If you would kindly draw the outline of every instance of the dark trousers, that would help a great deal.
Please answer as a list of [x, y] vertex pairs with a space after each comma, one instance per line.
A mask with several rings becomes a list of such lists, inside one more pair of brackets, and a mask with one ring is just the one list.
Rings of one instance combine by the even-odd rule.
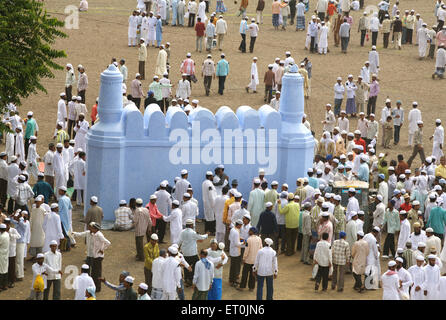
[[297, 238], [297, 250], [301, 250], [302, 248], [302, 244], [303, 234], [299, 232]]
[[210, 88], [212, 83], [212, 76], [204, 76], [204, 86], [206, 95], [208, 96], [210, 92]]
[[318, 12], [317, 14], [318, 16], [321, 20], [322, 21], [324, 21], [325, 17], [325, 12]]
[[28, 152], [30, 141], [30, 139], [26, 139], [26, 137], [24, 140], [25, 144], [24, 142], [25, 155], [25, 159], [29, 158], [28, 157]]
[[437, 30], [440, 31], [442, 28], [444, 24], [444, 21], [442, 20], [438, 20], [437, 26]]
[[141, 80], [145, 80], [145, 61], [139, 61], [138, 69], [141, 76]]
[[0, 288], [2, 289], [6, 289], [7, 287], [8, 277], [8, 273], [4, 273], [6, 274], [0, 274]]
[[275, 248], [273, 248], [277, 251], [279, 248], [279, 239], [281, 239], [280, 248], [281, 252], [284, 252], [286, 247], [286, 234], [285, 236], [286, 230], [285, 225], [278, 225], [278, 235], [276, 240], [274, 244]]
[[250, 44], [249, 49], [251, 54], [252, 53], [254, 49], [255, 42], [257, 37], [252, 37], [251, 35], [250, 40]]
[[310, 48], [310, 52], [312, 52], [312, 53], [316, 51], [315, 48], [315, 37], [311, 37]]
[[257, 275], [257, 295], [256, 299], [259, 300], [263, 300], [263, 290], [264, 282], [266, 279], [266, 285], [267, 289], [266, 300], [273, 300], [273, 276], [261, 276]]
[[144, 268], [145, 283], [146, 283], [148, 287], [148, 291], [146, 292], [151, 292], [152, 290], [152, 279], [153, 275], [151, 270], [150, 270], [145, 267]]
[[270, 103], [272, 99], [272, 85], [265, 85], [265, 95], [264, 99], [267, 99], [267, 102]]
[[376, 46], [378, 34], [378, 31], [374, 32], [372, 32], [372, 45], [375, 45]]
[[400, 132], [401, 126], [394, 125], [394, 142], [396, 145], [399, 141], [400, 137]]
[[164, 237], [165, 235], [166, 227], [167, 223], [162, 219], [158, 219], [156, 222], [156, 232], [159, 238], [159, 242], [163, 242]]
[[103, 258], [101, 257], [97, 257], [99, 258], [93, 258], [93, 262], [91, 268], [91, 277], [92, 277], [96, 287], [96, 292], [100, 292], [101, 288], [101, 281], [98, 279], [102, 277], [102, 262]]
[[286, 228], [286, 255], [289, 256], [295, 253], [296, 243], [296, 241], [298, 233], [298, 228]]
[[188, 27], [194, 27], [195, 23], [195, 15], [197, 14], [193, 14], [189, 13]]
[[85, 104], [85, 98], [86, 90], [83, 90], [78, 92], [78, 96], [80, 96], [82, 100], [81, 99], [81, 103]]
[[90, 268], [89, 269], [89, 273], [88, 271], [89, 276], [91, 276], [91, 272], [93, 264], [93, 262], [94, 258], [92, 257], [87, 256], [85, 262]]
[[216, 230], [216, 222], [215, 220], [213, 221], [205, 221], [205, 232], [209, 232], [213, 234], [215, 234]]
[[[332, 286], [333, 290], [337, 285], [338, 289], [339, 290], [343, 290], [344, 286], [344, 277], [346, 266], [347, 265], [341, 265], [333, 264]], [[338, 278], [338, 274], [339, 272], [339, 276]]]
[[[250, 289], [254, 289], [255, 287], [255, 278], [253, 274], [253, 269], [252, 271], [253, 264], [249, 264], [245, 263], [243, 266], [242, 275], [240, 284], [240, 288], [246, 288], [247, 282], [248, 284], [248, 288]], [[249, 276], [249, 281], [248, 279]]]
[[367, 105], [367, 115], [368, 117], [371, 113], [375, 113], [376, 105], [377, 96], [372, 96], [371, 98], [370, 96]]
[[322, 289], [325, 290], [326, 290], [328, 286], [328, 282], [329, 268], [328, 266], [324, 267], [319, 265], [318, 267], [318, 271], [316, 276], [315, 281], [316, 286], [320, 286], [319, 285], [322, 279]]
[[0, 180], [0, 202], [5, 208], [7, 197], [7, 180], [1, 179]]
[[239, 50], [244, 53], [246, 52], [246, 34], [243, 34], [241, 33], [242, 40], [239, 47]]
[[430, 44], [429, 49], [429, 53], [428, 55], [432, 60], [434, 57], [436, 45], [434, 44]]
[[408, 43], [412, 44], [413, 33], [413, 29], [407, 29], [406, 34], [406, 43]]
[[423, 164], [425, 161], [424, 149], [422, 147], [420, 148], [419, 149], [418, 145], [414, 145], [413, 151], [412, 154], [408, 160], [407, 163], [409, 166], [410, 167], [413, 161], [417, 155], [418, 154], [420, 155], [421, 161]]
[[383, 33], [383, 44], [384, 48], [388, 48], [389, 38], [390, 33]]
[[205, 11], [207, 13], [209, 13], [209, 1], [205, 1], [206, 6]]
[[132, 101], [134, 102], [138, 109], [140, 108], [141, 98], [136, 98], [132, 97]]
[[348, 45], [349, 41], [349, 37], [341, 37], [341, 48], [343, 52], [346, 52], [347, 50]]
[[12, 214], [14, 210], [14, 203], [15, 201], [11, 198], [9, 198], [8, 203], [7, 210], [8, 214]]
[[67, 102], [71, 101], [72, 97], [72, 86], [68, 86], [70, 87], [66, 87], [65, 90], [67, 101]]
[[360, 43], [361, 46], [364, 46], [365, 39], [366, 33], [367, 30], [361, 30], [361, 34]]
[[199, 259], [197, 255], [193, 255], [195, 256], [186, 256], [184, 257], [187, 262], [188, 262], [192, 269], [192, 270], [190, 273], [185, 267], [184, 272], [184, 279], [186, 283], [192, 284], [193, 276], [194, 276], [195, 266], [196, 262], [200, 260]]
[[49, 293], [52, 286], [53, 286], [53, 300], [60, 300], [61, 290], [61, 279], [56, 279], [58, 280], [47, 280], [47, 287], [44, 291], [43, 300], [48, 300], [49, 298]]
[[222, 95], [223, 95], [224, 88], [226, 77], [227, 76], [218, 76], [218, 93]]
[[144, 244], [144, 236], [135, 236], [136, 254], [137, 259], [141, 261], [144, 261], [144, 250], [143, 252]]
[[72, 120], [68, 119], [67, 128], [67, 132], [70, 137], [71, 138], [73, 139], [75, 135], [75, 133], [73, 129], [74, 129], [75, 124], [75, 120]]
[[240, 273], [241, 263], [241, 254], [240, 256], [234, 257], [231, 256], [230, 259], [230, 266], [229, 281], [232, 283], [236, 282], [238, 279]]
[[395, 256], [395, 247], [394, 234], [392, 233], [387, 233], [387, 237], [386, 235], [383, 251], [383, 255], [388, 255], [389, 251], [389, 248], [392, 255]]
[[357, 274], [353, 273], [353, 276], [355, 280], [354, 288], [360, 289], [362, 286], [362, 276]]
[[16, 258], [15, 256], [13, 257], [9, 257], [8, 270], [8, 282], [11, 286], [16, 280]]

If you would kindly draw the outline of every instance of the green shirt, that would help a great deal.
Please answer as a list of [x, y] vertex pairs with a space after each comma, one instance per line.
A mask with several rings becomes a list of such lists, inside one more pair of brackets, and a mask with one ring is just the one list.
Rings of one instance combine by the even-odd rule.
[[159, 82], [155, 81], [153, 81], [149, 86], [149, 90], [153, 91], [154, 95], [154, 98], [158, 101], [162, 100], [162, 87], [171, 87], [171, 85], [167, 84], [163, 84]]
[[154, 246], [149, 242], [144, 247], [145, 264], [144, 267], [149, 270], [151, 270], [153, 261], [157, 258], [159, 257], [159, 246], [157, 242]]
[[334, 234], [339, 234], [339, 232], [344, 231], [345, 233], [346, 229], [345, 210], [341, 205], [337, 205], [334, 209], [334, 216], [337, 221], [336, 225], [335, 223]]
[[264, 201], [265, 203], [270, 202], [274, 205], [276, 202], [278, 198], [278, 194], [276, 190], [275, 189], [271, 189], [265, 193]]
[[400, 220], [398, 211], [394, 208], [391, 212], [388, 208], [385, 212], [383, 225], [387, 224], [387, 233], [393, 234], [393, 233], [400, 230]]
[[286, 228], [297, 228], [299, 227], [299, 223], [300, 205], [294, 201], [289, 203], [284, 207], [282, 209], [280, 205], [279, 208], [279, 213], [285, 215], [285, 222]]
[[35, 135], [36, 129], [36, 121], [32, 118], [30, 119], [28, 119], [26, 125], [25, 133], [24, 137], [25, 139], [29, 139], [31, 136]]

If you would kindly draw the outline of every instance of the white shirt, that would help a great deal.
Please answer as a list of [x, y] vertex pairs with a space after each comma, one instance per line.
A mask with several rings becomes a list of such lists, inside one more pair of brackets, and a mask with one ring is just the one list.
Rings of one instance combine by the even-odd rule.
[[162, 273], [163, 281], [163, 291], [167, 293], [171, 293], [176, 292], [176, 289], [181, 287], [180, 281], [182, 277], [181, 270], [179, 266], [179, 262], [175, 258], [170, 256], [166, 260], [163, 264], [163, 269]]
[[[381, 280], [382, 280], [383, 296], [383, 300], [400, 300], [399, 291], [399, 279], [397, 271], [393, 272], [389, 269], [387, 272], [383, 274]], [[394, 274], [389, 275], [388, 272], [392, 272]]]
[[163, 265], [166, 260], [167, 259], [161, 256], [152, 261], [152, 287], [154, 288], [161, 289], [163, 286], [163, 282], [162, 275]]
[[209, 269], [206, 269], [205, 264], [200, 260], [196, 262], [195, 266], [195, 270], [193, 280], [193, 284], [195, 284], [197, 289], [200, 291], [208, 291], [213, 280], [214, 274], [214, 264], [206, 258], [210, 265]]
[[337, 99], [343, 99], [344, 94], [345, 90], [345, 87], [341, 84], [336, 83], [334, 86], [334, 91], [335, 93], [334, 98]]
[[317, 261], [317, 264], [322, 267], [328, 267], [332, 262], [332, 257], [331, 246], [329, 242], [324, 240], [322, 240], [317, 243], [316, 248], [314, 252], [314, 260]]
[[262, 276], [270, 276], [278, 274], [278, 266], [276, 253], [277, 252], [267, 245], [258, 251], [253, 268], [253, 271], [257, 272], [257, 275]]
[[411, 234], [409, 238], [412, 244], [412, 248], [415, 249], [418, 247], [418, 243], [422, 242], [426, 244], [427, 240], [427, 238], [426, 234], [424, 230], [421, 230], [420, 234], [416, 235], [413, 231]]
[[75, 291], [75, 296], [74, 300], [84, 300], [86, 299], [85, 294], [86, 290], [88, 287], [92, 287], [96, 288], [96, 287], [93, 280], [88, 274], [89, 273], [82, 273], [74, 279], [73, 288]]
[[359, 203], [357, 199], [354, 197], [350, 197], [348, 201], [347, 207], [346, 209], [347, 219], [347, 223], [351, 218], [351, 212], [353, 211], [358, 212], [360, 209]]
[[240, 248], [241, 246], [239, 229], [238, 229], [235, 227], [233, 227], [230, 231], [229, 237], [230, 245], [229, 255], [232, 257], [237, 257], [241, 255]]
[[409, 222], [406, 218], [405, 220], [401, 221], [400, 227], [400, 231], [398, 239], [398, 243], [397, 248], [405, 248], [406, 243], [410, 236], [411, 227]]

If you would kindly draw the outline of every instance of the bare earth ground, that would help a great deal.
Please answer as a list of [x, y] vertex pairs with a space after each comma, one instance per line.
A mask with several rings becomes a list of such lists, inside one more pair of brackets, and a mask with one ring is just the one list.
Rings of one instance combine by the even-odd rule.
[[[224, 96], [217, 95], [217, 83], [213, 82], [211, 96], [205, 97], [201, 76], [199, 82], [193, 86], [192, 97], [200, 100], [200, 104], [215, 112], [221, 105], [229, 105], [234, 111], [241, 105], [249, 105], [256, 109], [263, 104], [263, 85], [258, 86], [258, 94], [247, 94], [244, 88], [249, 82], [250, 63], [254, 55], [258, 57], [259, 78], [262, 79], [267, 65], [273, 62], [275, 57], [284, 58], [285, 51], [290, 50], [297, 63], [308, 55], [313, 64], [312, 93], [304, 108], [318, 138], [321, 133], [324, 108], [326, 103], [333, 103], [333, 85], [337, 76], [342, 76], [345, 82], [347, 75], [351, 73], [356, 77], [368, 56], [371, 44], [361, 48], [357, 31], [357, 22], [360, 16], [359, 12], [353, 13], [354, 21], [348, 55], [344, 55], [333, 44], [332, 31], [329, 36], [330, 53], [326, 56], [311, 54], [304, 50], [305, 32], [295, 32], [295, 25], [288, 27], [286, 31], [274, 31], [271, 22], [271, 1], [267, 2], [264, 14], [264, 24], [260, 26], [260, 32], [253, 54], [242, 54], [237, 50], [240, 40], [238, 31], [240, 18], [235, 15], [239, 6], [227, 0], [228, 11], [225, 15], [229, 29], [223, 47], [231, 68]], [[84, 66], [89, 77], [89, 86], [87, 92], [87, 106], [90, 110], [99, 91], [99, 76], [113, 57], [127, 59], [130, 81], [137, 71], [137, 49], [127, 47], [127, 35], [128, 17], [136, 2], [132, 0], [91, 0], [89, 12], [80, 14], [80, 29], [66, 31], [68, 38], [57, 41], [56, 47], [67, 51], [68, 58], [59, 61], [62, 66], [69, 62], [76, 67], [79, 63]], [[424, 134], [426, 155], [430, 154], [432, 147], [428, 140], [434, 129], [433, 122], [440, 116], [446, 101], [446, 82], [430, 79], [435, 66], [432, 60], [419, 61], [417, 47], [405, 45], [401, 51], [382, 48], [382, 36], [380, 33], [378, 43], [381, 70], [379, 76], [381, 91], [378, 100], [376, 113], [378, 118], [387, 96], [394, 102], [401, 98], [407, 116], [412, 101], [418, 101], [425, 124]], [[351, 275], [346, 276], [345, 292], [341, 293], [314, 293], [314, 282], [310, 281], [311, 267], [299, 263], [300, 254], [285, 258], [282, 254], [279, 258], [279, 276], [275, 283], [274, 299], [381, 299], [381, 290], [358, 294], [352, 289], [353, 279]], [[49, 94], [38, 94], [27, 99], [20, 108], [22, 117], [30, 110], [34, 111], [40, 130], [38, 145], [38, 153], [43, 156], [54, 132], [59, 95], [64, 89], [65, 71], [58, 71], [55, 78], [43, 81]], [[134, 233], [130, 232], [121, 233], [105, 231], [105, 235], [113, 244], [107, 251], [103, 266], [103, 274], [108, 280], [116, 281], [119, 273], [124, 269], [130, 271], [136, 278], [136, 284], [144, 280], [143, 262], [135, 262]], [[174, 84], [180, 79], [179, 67], [187, 52], [191, 52], [199, 70], [206, 53], [195, 53], [195, 33], [191, 28], [166, 26], [163, 32], [163, 42], [171, 42], [171, 79]], [[415, 9], [429, 25], [434, 24], [433, 8], [434, 0], [425, 1], [405, 0], [400, 6], [400, 10]], [[17, 283], [16, 287], [0, 294], [0, 299], [23, 299], [28, 296], [31, 285], [31, 264], [27, 261], [25, 281]], [[229, 265], [224, 270], [223, 299], [255, 299], [255, 293], [240, 292], [227, 285]], [[63, 255], [63, 264], [80, 266], [85, 256], [85, 246], [81, 240], [77, 248]], [[51, 1], [46, 1], [48, 11], [63, 20], [65, 5], [78, 5], [78, 1]], [[155, 61], [158, 49], [149, 48], [146, 66], [146, 80], [142, 83], [146, 92], [155, 68]], [[401, 132], [401, 144], [389, 151], [391, 158], [396, 158], [396, 153], [402, 153], [409, 157], [411, 150], [406, 146], [408, 129], [406, 123]], [[82, 210], [75, 210], [73, 217], [74, 230], [83, 230], [83, 224], [79, 222]], [[104, 287], [97, 299], [114, 299], [114, 292]], [[248, 17], [254, 17], [257, 1], [251, 0], [248, 9]], [[73, 299], [73, 290], [62, 289], [62, 299]], [[351, 132], [356, 128], [356, 120], [351, 118], [350, 125]], [[376, 5], [378, 0], [367, 0], [366, 5]], [[190, 300], [192, 292], [186, 288], [186, 298]], [[214, 60], [218, 62], [219, 52], [213, 51]], [[215, 10], [215, 0], [211, 0], [211, 10]], [[316, 1], [312, 0], [310, 7], [314, 9]], [[207, 246], [209, 242], [204, 242], [200, 246]], [[312, 14], [307, 12], [307, 21]], [[419, 165], [418, 158], [413, 164]]]

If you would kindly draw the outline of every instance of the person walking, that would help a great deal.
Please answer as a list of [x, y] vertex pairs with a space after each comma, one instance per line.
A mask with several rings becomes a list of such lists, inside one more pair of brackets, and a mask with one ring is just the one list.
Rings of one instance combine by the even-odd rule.
[[223, 95], [225, 84], [226, 79], [229, 73], [229, 62], [225, 59], [225, 55], [223, 52], [221, 55], [221, 60], [217, 63], [216, 74], [217, 78], [218, 76], [218, 94]]
[[273, 240], [269, 238], [265, 238], [265, 247], [259, 250], [258, 254], [257, 254], [253, 268], [254, 274], [257, 278], [257, 300], [263, 300], [263, 288], [265, 280], [266, 280], [267, 291], [266, 300], [273, 300], [273, 280], [277, 278], [278, 272], [278, 265], [277, 260], [276, 251], [272, 249]]

